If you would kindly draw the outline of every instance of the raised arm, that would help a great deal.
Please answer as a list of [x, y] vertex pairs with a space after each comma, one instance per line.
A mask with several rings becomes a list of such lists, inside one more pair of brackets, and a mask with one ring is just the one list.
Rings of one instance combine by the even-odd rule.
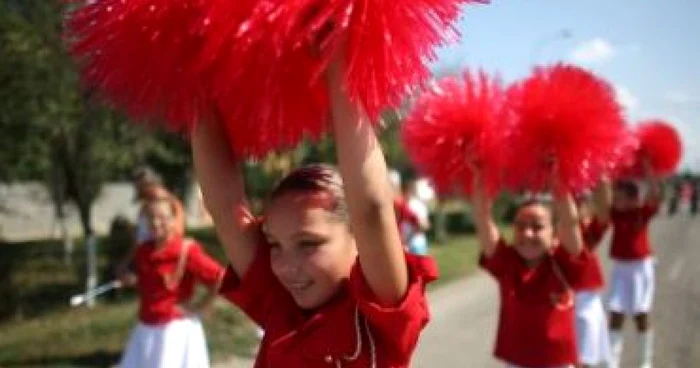
[[583, 248], [583, 240], [581, 232], [577, 207], [574, 199], [570, 192], [566, 191], [554, 191], [554, 208], [558, 219], [557, 226], [558, 236], [563, 247], [572, 255], [577, 256]]
[[498, 242], [501, 235], [498, 228], [495, 223], [492, 216], [492, 210], [493, 200], [486, 193], [480, 168], [476, 165], [472, 163], [471, 168], [473, 175], [473, 188], [470, 200], [478, 238], [482, 253], [486, 258], [490, 258], [496, 251]]
[[603, 178], [593, 192], [593, 212], [596, 218], [603, 224], [609, 223], [610, 218], [610, 211], [612, 207], [613, 197], [612, 183], [609, 179]]
[[406, 292], [408, 283], [408, 275], [407, 266], [397, 226], [393, 203], [393, 191], [387, 178], [388, 172], [381, 148], [372, 127], [361, 109], [350, 100], [342, 88], [342, 62], [337, 58], [330, 67], [327, 76], [328, 85], [332, 106], [333, 128], [340, 172], [344, 182], [345, 192], [350, 214], [350, 219], [356, 242], [363, 273], [369, 286], [381, 302], [388, 304], [394, 304], [400, 301]]
[[233, 269], [239, 277], [243, 276], [251, 263], [255, 254], [256, 240], [253, 225], [253, 219], [247, 211], [242, 170], [240, 162], [234, 160], [231, 153], [223, 131], [218, 125], [206, 122], [197, 125], [192, 135], [192, 150], [197, 178], [201, 187], [204, 205], [210, 213], [220, 242]]
[[643, 161], [645, 177], [645, 181], [648, 189], [644, 202], [647, 205], [657, 206], [660, 203], [662, 194], [661, 181], [653, 172], [650, 161], [648, 157], [644, 157]]

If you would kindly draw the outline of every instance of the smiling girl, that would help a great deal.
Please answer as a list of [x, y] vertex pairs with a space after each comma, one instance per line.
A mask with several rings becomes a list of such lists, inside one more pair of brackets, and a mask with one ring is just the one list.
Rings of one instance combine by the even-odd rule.
[[571, 285], [576, 283], [591, 256], [584, 247], [580, 230], [576, 205], [571, 194], [560, 190], [554, 179], [554, 202], [551, 206], [545, 200], [531, 199], [520, 204], [516, 212], [512, 244], [508, 244], [502, 237], [491, 215], [492, 199], [485, 194], [484, 185], [480, 168], [473, 166], [474, 178], [474, 190], [471, 197], [481, 252], [480, 265], [495, 278], [499, 286], [501, 302], [495, 356], [506, 363], [507, 367], [549, 368], [558, 367], [574, 367], [578, 362], [574, 324], [574, 297]]
[[270, 194], [261, 219], [253, 218], [247, 210], [240, 159], [232, 157], [224, 136], [215, 124], [200, 124], [195, 130], [192, 141], [195, 164], [205, 200], [230, 263], [222, 288], [223, 295], [236, 304], [266, 331], [255, 367], [407, 367], [421, 331], [428, 321], [429, 315], [424, 292], [425, 284], [437, 277], [434, 265], [430, 259], [406, 255], [401, 244], [393, 206], [393, 196], [383, 155], [373, 129], [362, 112], [348, 98], [341, 86], [341, 67], [336, 60], [326, 75], [332, 105], [332, 129], [337, 151], [339, 170], [323, 165], [305, 166], [285, 177]]

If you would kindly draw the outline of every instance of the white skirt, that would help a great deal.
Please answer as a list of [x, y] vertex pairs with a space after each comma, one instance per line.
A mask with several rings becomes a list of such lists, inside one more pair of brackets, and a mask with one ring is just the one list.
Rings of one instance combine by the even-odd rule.
[[579, 355], [579, 360], [581, 364], [596, 366], [609, 361], [610, 353], [608, 322], [604, 308], [601, 294], [597, 292], [582, 291], [577, 293], [575, 301], [577, 347]]
[[119, 365], [120, 368], [205, 368], [209, 367], [209, 360], [204, 331], [198, 318], [194, 317], [190, 317], [175, 320], [163, 325], [156, 326], [139, 323], [132, 332], [128, 343]]
[[625, 314], [634, 315], [642, 313], [648, 313], [651, 309], [653, 301], [654, 289], [654, 265], [655, 261], [651, 256], [642, 260], [636, 261], [614, 261], [611, 283], [609, 306], [611, 311]]

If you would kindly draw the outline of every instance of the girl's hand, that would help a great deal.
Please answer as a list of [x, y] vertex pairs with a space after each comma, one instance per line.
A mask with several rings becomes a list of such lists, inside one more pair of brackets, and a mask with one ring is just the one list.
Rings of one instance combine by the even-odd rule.
[[131, 272], [125, 271], [127, 272], [121, 272], [118, 274], [118, 278], [121, 283], [123, 287], [134, 287], [137, 283], [137, 278], [135, 274]]

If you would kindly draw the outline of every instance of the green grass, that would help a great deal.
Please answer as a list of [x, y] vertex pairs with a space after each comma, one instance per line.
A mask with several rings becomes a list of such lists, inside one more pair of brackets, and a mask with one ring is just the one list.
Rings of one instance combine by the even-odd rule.
[[[135, 323], [137, 306], [135, 300], [127, 300], [116, 304], [100, 305], [92, 309], [61, 310], [27, 321], [6, 323], [0, 326], [0, 366], [6, 367], [23, 366], [80, 367], [108, 367], [116, 363]], [[244, 355], [249, 353], [255, 339], [252, 326], [238, 310], [225, 303], [218, 303], [215, 312], [205, 320], [205, 329], [213, 359], [223, 358], [232, 354]]]
[[[124, 293], [114, 301], [107, 303], [105, 299], [93, 309], [79, 308], [73, 309], [68, 306], [69, 296], [82, 291], [84, 275], [84, 248], [76, 248], [73, 266], [67, 266], [62, 263], [61, 246], [57, 241], [4, 244], [0, 244], [0, 355], [0, 367], [109, 367], [117, 362], [128, 336], [136, 321], [137, 304], [133, 292]], [[216, 312], [205, 321], [205, 328], [213, 360], [219, 360], [234, 354], [247, 356], [255, 342], [254, 326], [238, 310], [222, 300], [217, 305]], [[440, 269], [441, 278], [430, 286], [435, 288], [446, 282], [468, 275], [476, 269], [478, 249], [473, 235], [461, 234], [449, 237], [443, 243], [433, 242], [430, 250]], [[190, 234], [203, 243], [209, 253], [223, 262], [223, 255], [216, 243], [215, 234], [210, 230], [199, 230]], [[103, 250], [99, 259], [100, 267], [104, 275], [111, 261], [107, 254], [119, 254], [118, 250], [103, 251], [110, 245], [103, 238], [99, 246]]]
[[[434, 258], [438, 266], [440, 274], [440, 278], [431, 284], [431, 288], [438, 287], [443, 284], [456, 279], [467, 276], [474, 272], [478, 267], [479, 248], [475, 234], [464, 234], [449, 237], [443, 242], [432, 242], [430, 249], [430, 253]], [[504, 237], [510, 238], [512, 231], [511, 227], [507, 226], [501, 226], [501, 232]]]
[[474, 235], [462, 235], [451, 237], [441, 243], [432, 243], [430, 249], [430, 253], [434, 258], [438, 266], [440, 274], [440, 278], [433, 283], [431, 287], [435, 287], [458, 278], [466, 276], [473, 272], [477, 268], [478, 248]]

